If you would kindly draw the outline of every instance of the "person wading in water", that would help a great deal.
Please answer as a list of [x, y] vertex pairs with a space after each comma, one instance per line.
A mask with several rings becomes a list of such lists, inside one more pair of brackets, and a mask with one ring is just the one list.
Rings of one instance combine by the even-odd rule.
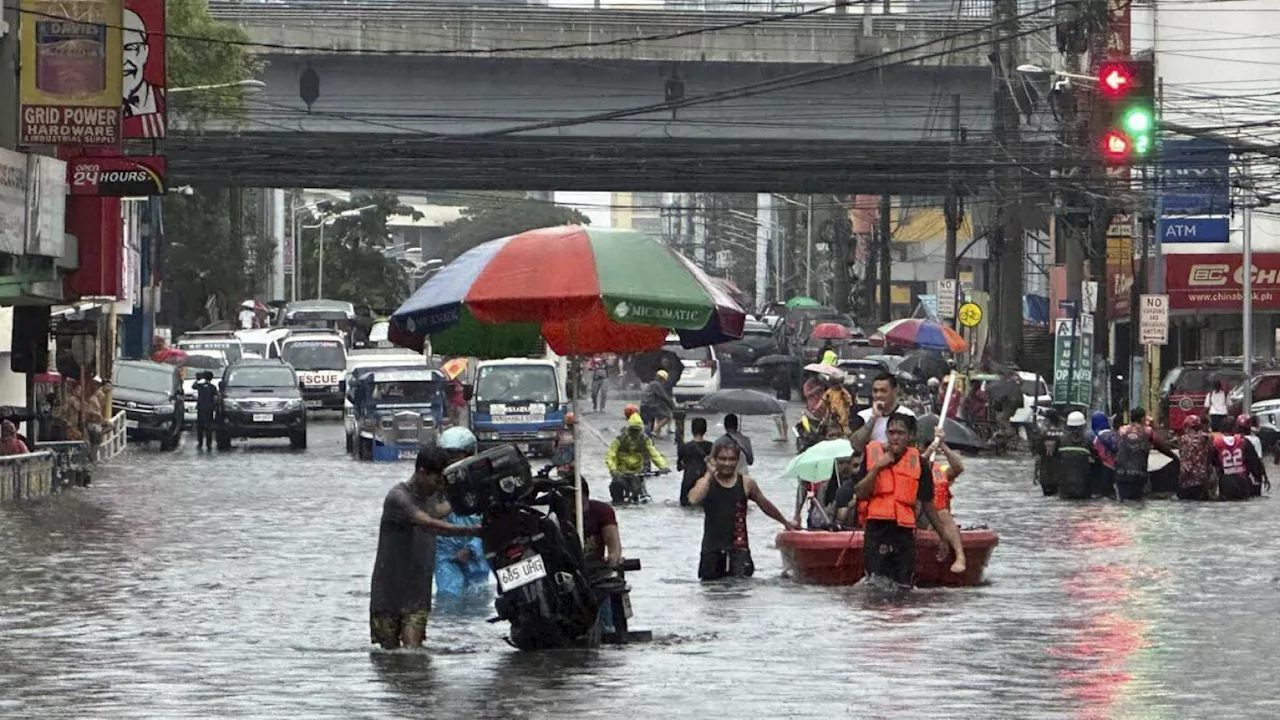
[[726, 435], [714, 443], [711, 457], [712, 465], [689, 492], [689, 504], [702, 505], [705, 514], [703, 539], [698, 574], [700, 580], [715, 580], [727, 577], [749, 577], [754, 573], [754, 567], [749, 547], [747, 528], [747, 499], [752, 500], [768, 516], [781, 524], [788, 530], [798, 530], [798, 526], [786, 519], [765, 496], [752, 478], [738, 471], [740, 447]]
[[[886, 427], [887, 444], [872, 440], [867, 446], [865, 465], [867, 474], [851, 489], [864, 527], [864, 566], [867, 577], [877, 576], [909, 588], [914, 583], [916, 512], [917, 506], [951, 549], [955, 559], [950, 570], [960, 575], [967, 569], [960, 534], [952, 520], [939, 514], [934, 504], [935, 491], [932, 470], [923, 463], [920, 451], [911, 444], [917, 430], [915, 417], [897, 412], [888, 417]], [[850, 507], [855, 504], [842, 493], [837, 502]]]
[[1143, 499], [1145, 488], [1148, 482], [1148, 463], [1150, 450], [1154, 448], [1171, 459], [1177, 460], [1176, 454], [1156, 435], [1148, 423], [1145, 410], [1141, 407], [1130, 410], [1131, 422], [1117, 430], [1118, 442], [1115, 470], [1115, 490], [1118, 501]]
[[454, 525], [439, 519], [448, 513], [447, 504], [436, 500], [443, 487], [443, 472], [450, 463], [448, 452], [437, 446], [429, 446], [419, 451], [411, 478], [394, 486], [386, 495], [380, 524], [377, 553], [371, 580], [370, 613], [371, 641], [389, 650], [401, 647], [420, 647], [424, 641], [427, 622], [431, 611], [435, 553], [435, 535], [477, 535], [480, 528]]

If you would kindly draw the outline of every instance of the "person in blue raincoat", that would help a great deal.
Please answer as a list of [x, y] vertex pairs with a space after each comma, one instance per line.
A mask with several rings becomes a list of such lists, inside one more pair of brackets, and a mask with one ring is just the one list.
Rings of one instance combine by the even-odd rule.
[[[480, 538], [463, 536], [439, 536], [436, 543], [435, 586], [437, 595], [458, 597], [466, 595], [489, 593], [490, 568], [485, 556]], [[452, 461], [456, 462], [475, 454], [477, 445], [476, 437], [468, 428], [454, 426], [444, 431], [440, 438], [440, 445], [449, 454]], [[464, 516], [452, 511], [445, 520], [453, 525], [476, 526], [482, 524], [479, 516]]]

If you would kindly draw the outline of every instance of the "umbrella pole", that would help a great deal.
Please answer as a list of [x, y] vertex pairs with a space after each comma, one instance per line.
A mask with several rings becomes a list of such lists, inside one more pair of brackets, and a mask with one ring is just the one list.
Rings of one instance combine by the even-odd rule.
[[[945, 434], [945, 424], [952, 399], [957, 376], [956, 371], [952, 370], [949, 375], [943, 404], [939, 421], [939, 426], [942, 427]], [[931, 453], [927, 461], [932, 461], [933, 453]]]
[[[573, 431], [575, 459], [574, 466], [575, 498], [575, 524], [580, 544], [585, 548], [584, 523], [584, 505], [581, 469], [581, 458], [580, 435], [578, 417], [578, 389], [575, 385], [571, 398], [572, 410], [575, 416]], [[576, 322], [571, 322], [569, 327], [572, 351], [570, 358], [573, 374], [580, 372], [580, 356], [577, 351], [576, 336]]]

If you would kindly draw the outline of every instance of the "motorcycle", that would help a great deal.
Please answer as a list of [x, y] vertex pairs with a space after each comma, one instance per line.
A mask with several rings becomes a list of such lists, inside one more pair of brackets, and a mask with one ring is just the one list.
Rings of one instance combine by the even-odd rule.
[[662, 474], [668, 471], [655, 470], [647, 468], [637, 473], [615, 473], [610, 484], [610, 493], [612, 504], [616, 506], [628, 504], [645, 504], [651, 501], [644, 479]]
[[[573, 479], [552, 478], [550, 465], [534, 476], [526, 458], [512, 445], [501, 445], [450, 466], [445, 472], [446, 494], [452, 507], [459, 513], [481, 515], [481, 542], [497, 581], [496, 616], [489, 621], [510, 623], [508, 642], [521, 651], [598, 645], [602, 639], [598, 619], [601, 602], [613, 602], [627, 590], [621, 571], [639, 568], [638, 560], [622, 568], [593, 568], [587, 563], [574, 522], [574, 496], [576, 489]], [[626, 636], [625, 619], [620, 628]]]

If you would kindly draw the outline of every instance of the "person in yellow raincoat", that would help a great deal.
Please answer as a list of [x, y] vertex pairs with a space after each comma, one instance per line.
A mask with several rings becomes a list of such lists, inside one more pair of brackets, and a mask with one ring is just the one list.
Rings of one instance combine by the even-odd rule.
[[661, 472], [669, 472], [665, 458], [657, 449], [652, 440], [645, 432], [644, 423], [638, 412], [628, 416], [625, 428], [610, 444], [605, 459], [606, 465], [612, 477], [610, 491], [615, 504], [623, 501], [629, 491], [638, 498], [645, 493], [640, 475], [645, 470], [646, 458]]

